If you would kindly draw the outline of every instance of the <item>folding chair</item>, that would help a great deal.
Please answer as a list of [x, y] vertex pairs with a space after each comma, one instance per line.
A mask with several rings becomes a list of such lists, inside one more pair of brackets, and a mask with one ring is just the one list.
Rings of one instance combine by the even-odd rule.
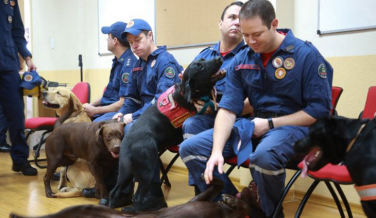
[[[46, 135], [53, 131], [54, 125], [58, 117], [37, 117], [33, 118], [25, 119], [25, 129], [27, 130], [26, 141], [31, 134], [37, 131], [44, 131], [41, 136], [38, 143], [32, 147], [35, 155], [33, 159], [28, 162], [33, 162], [40, 168], [45, 168], [48, 166], [39, 164], [40, 161], [44, 161], [47, 159], [38, 159], [40, 154], [41, 147], [45, 142], [47, 138]], [[82, 104], [90, 102], [90, 87], [89, 83], [85, 82], [79, 82], [73, 87], [72, 92], [75, 94]]]
[[162, 159], [159, 159], [160, 163], [162, 176], [161, 179], [161, 184], [165, 183], [166, 186], [171, 187], [171, 184], [169, 180], [167, 175], [172, 166], [178, 158], [180, 156], [178, 152], [179, 150], [178, 144], [174, 146], [170, 146], [164, 149], [163, 151], [159, 152], [159, 156], [161, 156], [164, 152], [168, 150], [169, 151], [176, 154], [174, 156], [169, 163], [166, 168], [164, 166], [161, 160]]
[[[336, 165], [328, 164], [317, 171], [308, 171], [307, 175], [313, 179], [314, 181], [309, 188], [304, 196], [302, 201], [299, 206], [295, 216], [299, 218], [310, 196], [314, 190], [320, 182], [324, 182], [331, 194], [336, 204], [340, 214], [342, 218], [345, 217], [342, 206], [336, 193], [331, 185], [332, 182], [337, 190], [339, 194], [346, 209], [349, 218], [353, 218], [352, 214], [351, 209], [346, 197], [343, 192], [340, 186], [342, 184], [354, 184], [345, 165]], [[374, 86], [369, 88], [365, 105], [364, 109], [360, 116], [361, 119], [372, 119], [376, 111], [376, 86]], [[303, 167], [303, 162], [298, 165], [301, 170]]]
[[[296, 171], [287, 184], [282, 194], [275, 210], [273, 214], [273, 218], [275, 218], [279, 215], [284, 200], [292, 186], [299, 177], [301, 173], [301, 168], [298, 167], [299, 162], [304, 158], [299, 156], [287, 163], [288, 164], [284, 167], [287, 169], [294, 170]], [[332, 108], [331, 113], [332, 115], [336, 113], [335, 109], [337, 105], [339, 99], [343, 91], [342, 87], [337, 87], [333, 86], [332, 89]], [[230, 167], [226, 172], [226, 173], [229, 177], [230, 174], [237, 165], [237, 157], [232, 157], [232, 158], [225, 160], [225, 163], [230, 165]], [[240, 166], [247, 168], [249, 168], [249, 159]]]

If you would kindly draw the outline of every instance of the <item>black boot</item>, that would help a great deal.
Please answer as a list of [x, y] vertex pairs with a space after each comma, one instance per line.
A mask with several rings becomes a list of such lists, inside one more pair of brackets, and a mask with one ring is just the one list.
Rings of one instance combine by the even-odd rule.
[[133, 205], [130, 207], [126, 207], [122, 208], [123, 213], [124, 212], [138, 212], [153, 211], [158, 210], [162, 208], [167, 207], [167, 204], [164, 198], [160, 183], [153, 182], [148, 190], [146, 194], [142, 199], [133, 199]]
[[[123, 192], [120, 196], [120, 198], [115, 202], [114, 207], [114, 208], [123, 207], [127, 206], [132, 205], [132, 201], [133, 193], [127, 194], [123, 194]], [[99, 202], [99, 205], [106, 206], [108, 206], [109, 202], [109, 198], [107, 196], [106, 198], [102, 198]]]

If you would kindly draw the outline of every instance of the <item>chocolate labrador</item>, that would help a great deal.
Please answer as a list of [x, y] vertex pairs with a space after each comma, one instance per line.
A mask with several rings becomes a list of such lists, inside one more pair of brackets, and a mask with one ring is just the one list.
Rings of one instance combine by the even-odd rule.
[[79, 157], [86, 160], [89, 167], [90, 171], [94, 177], [96, 182], [95, 186], [97, 191], [95, 196], [98, 198], [103, 198], [108, 196], [108, 192], [104, 184], [103, 179], [107, 171], [112, 165], [116, 163], [115, 158], [118, 158], [121, 142], [124, 132], [124, 124], [116, 121], [110, 121], [94, 123], [80, 122], [59, 124], [60, 117], [55, 125], [55, 128], [48, 138], [46, 142], [47, 172], [44, 178], [45, 192], [47, 197], [56, 197], [51, 189], [50, 182], [51, 178], [57, 167], [62, 166], [69, 166], [75, 163]]
[[328, 163], [337, 164], [343, 161], [346, 166], [360, 196], [363, 209], [367, 217], [376, 217], [376, 127], [376, 118], [370, 120], [354, 119], [350, 119], [342, 117], [333, 116], [320, 119], [315, 122], [310, 128], [308, 136], [298, 141], [294, 144], [294, 148], [297, 153], [303, 154], [307, 154], [304, 160], [305, 165], [303, 172], [308, 170], [317, 171]]
[[[249, 214], [250, 209], [247, 203], [243, 200], [230, 195], [222, 195], [223, 203], [210, 202], [223, 190], [223, 183], [221, 180], [214, 178], [211, 186], [205, 191], [195, 197], [188, 202], [187, 203], [169, 208], [163, 208], [156, 211], [140, 213], [135, 213], [131, 214], [118, 211], [107, 207], [91, 205], [84, 205], [69, 207], [57, 213], [40, 217], [41, 218], [66, 218], [70, 217], [89, 218], [120, 218], [124, 217], [145, 218], [190, 218], [245, 218]], [[9, 217], [12, 218], [28, 218], [11, 213]]]
[[126, 135], [122, 142], [122, 147], [119, 158], [119, 172], [117, 184], [110, 193], [109, 200], [109, 207], [114, 207], [124, 187], [132, 182], [133, 176], [138, 182], [138, 187], [135, 195], [133, 199], [133, 211], [145, 211], [156, 210], [167, 206], [160, 185], [152, 181], [156, 173], [155, 166], [159, 162], [158, 152], [166, 147], [177, 145], [183, 141], [181, 126], [186, 119], [196, 113], [196, 109], [191, 100], [199, 99], [202, 96], [210, 96], [216, 82], [225, 77], [225, 72], [219, 70], [222, 64], [223, 60], [219, 57], [208, 61], [203, 59], [197, 60], [191, 63], [184, 72], [182, 81], [169, 89], [159, 97], [158, 101], [153, 106], [146, 110], [142, 116], [135, 122]]

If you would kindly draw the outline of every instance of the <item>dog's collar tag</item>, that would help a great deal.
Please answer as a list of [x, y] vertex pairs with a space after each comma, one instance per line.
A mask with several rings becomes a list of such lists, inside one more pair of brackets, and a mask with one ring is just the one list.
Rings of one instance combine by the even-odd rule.
[[167, 117], [168, 117], [171, 122], [172, 125], [176, 128], [181, 128], [184, 121], [190, 117], [194, 116], [195, 114], [196, 113], [178, 105], [175, 101], [172, 96], [175, 90], [175, 86], [172, 86], [166, 91], [162, 94], [160, 96], [158, 99], [157, 105], [158, 111]]

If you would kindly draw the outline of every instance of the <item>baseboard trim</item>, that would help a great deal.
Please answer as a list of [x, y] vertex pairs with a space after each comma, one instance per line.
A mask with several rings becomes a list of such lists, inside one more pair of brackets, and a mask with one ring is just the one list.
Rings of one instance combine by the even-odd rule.
[[[331, 198], [326, 197], [318, 195], [312, 194], [307, 202], [328, 207], [337, 209], [337, 207], [333, 199]], [[301, 201], [303, 198], [306, 192], [302, 191], [292, 190], [290, 190], [286, 197], [284, 201], [284, 203], [286, 203], [294, 201]], [[364, 214], [364, 213], [360, 204], [350, 202], [349, 204], [351, 208], [353, 214]], [[173, 167], [169, 170], [172, 172], [184, 175], [188, 175], [188, 173], [187, 168], [178, 166], [171, 166]], [[230, 178], [235, 186], [240, 190], [244, 188], [246, 186], [240, 185], [240, 179], [238, 178], [230, 177]], [[342, 205], [344, 204], [341, 201]], [[343, 208], [345, 208], [344, 205]]]

